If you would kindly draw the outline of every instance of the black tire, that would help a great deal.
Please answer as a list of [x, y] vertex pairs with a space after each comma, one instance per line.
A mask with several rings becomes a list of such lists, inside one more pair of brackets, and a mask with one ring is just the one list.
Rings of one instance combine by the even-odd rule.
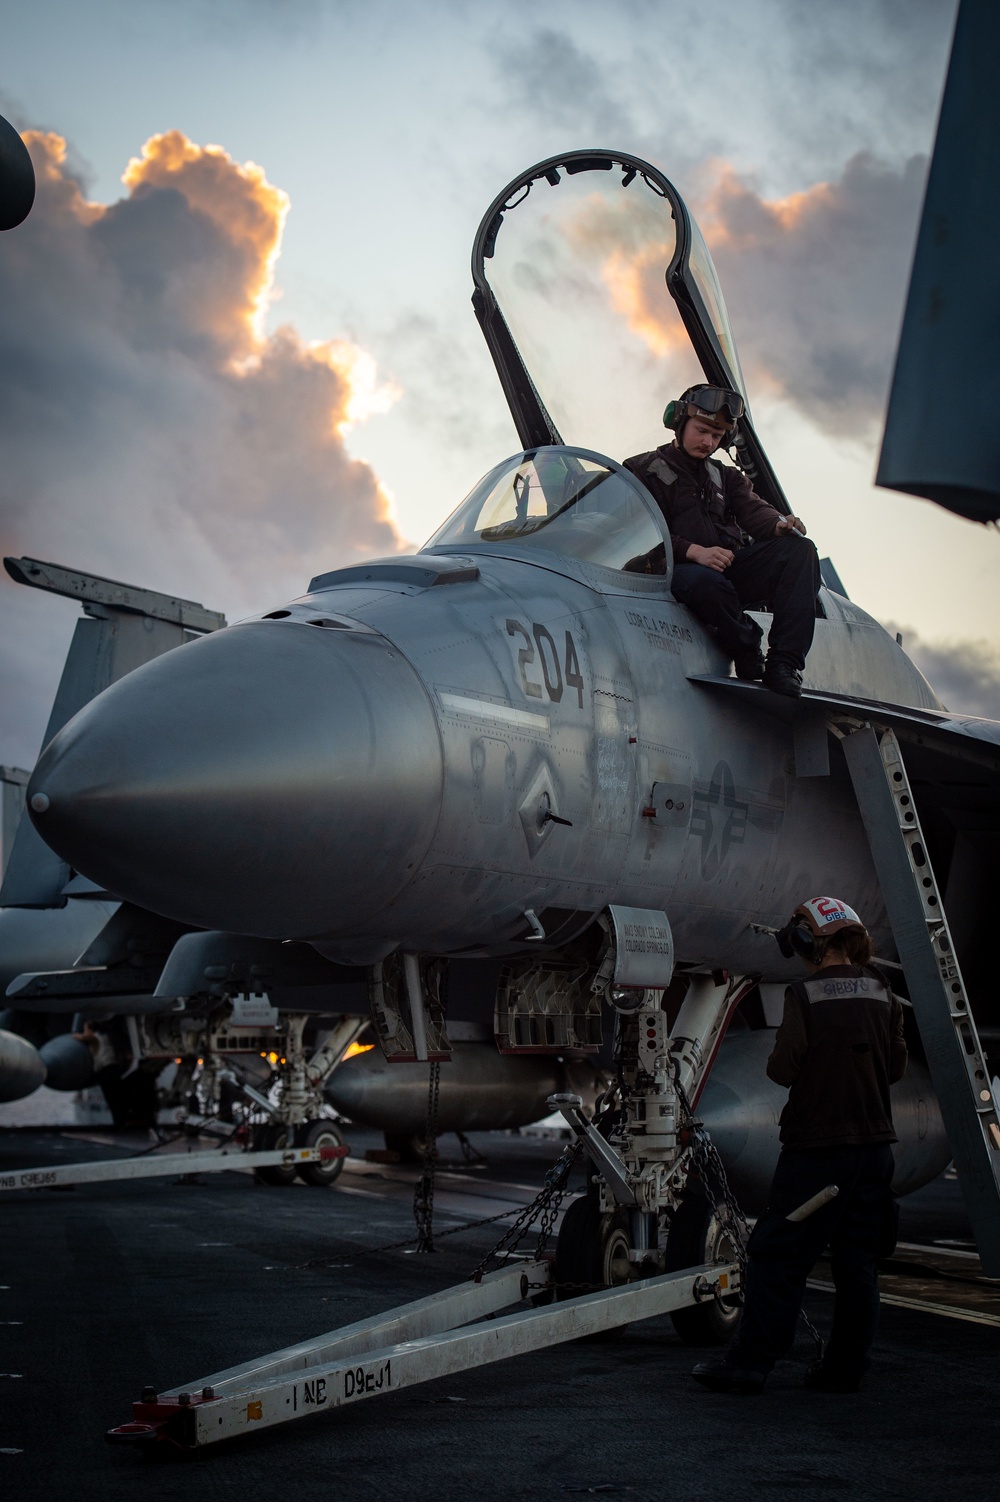
[[[264, 1151], [281, 1149], [292, 1144], [293, 1130], [285, 1125], [267, 1125], [255, 1129], [252, 1148], [259, 1151]], [[296, 1176], [296, 1167], [279, 1165], [254, 1168], [254, 1177], [257, 1182], [266, 1185], [278, 1187], [286, 1187], [294, 1183]]]
[[629, 1216], [624, 1210], [602, 1215], [596, 1196], [588, 1193], [573, 1201], [565, 1213], [557, 1239], [555, 1263], [555, 1278], [558, 1299], [569, 1299], [600, 1289], [622, 1286], [634, 1280], [636, 1266], [627, 1259], [630, 1246]]
[[[343, 1137], [334, 1124], [324, 1119], [310, 1122], [296, 1134], [296, 1145], [304, 1147], [343, 1147]], [[343, 1156], [325, 1161], [309, 1162], [298, 1165], [295, 1171], [304, 1183], [317, 1187], [328, 1187], [339, 1177], [344, 1165]]]
[[[699, 1195], [693, 1195], [681, 1202], [673, 1218], [666, 1243], [666, 1271], [670, 1272], [711, 1262], [735, 1260], [735, 1247], [726, 1228], [707, 1199]], [[676, 1333], [685, 1344], [700, 1346], [726, 1344], [732, 1339], [739, 1321], [741, 1301], [735, 1296], [728, 1299], [711, 1298], [702, 1303], [672, 1312], [671, 1317]]]

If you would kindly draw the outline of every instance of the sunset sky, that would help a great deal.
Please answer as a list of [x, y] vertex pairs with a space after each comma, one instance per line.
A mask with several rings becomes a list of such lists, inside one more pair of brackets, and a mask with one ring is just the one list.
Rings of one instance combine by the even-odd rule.
[[[313, 572], [422, 543], [485, 470], [518, 445], [470, 304], [469, 250], [481, 215], [505, 182], [543, 156], [588, 145], [624, 149], [652, 160], [672, 178], [700, 221], [717, 264], [747, 376], [757, 429], [791, 500], [859, 603], [897, 630], [953, 708], [1000, 716], [1000, 536], [923, 503], [872, 488], [882, 418], [954, 17], [954, 0], [753, 0], [708, 12], [677, 0], [422, 0], [176, 0], [168, 7], [139, 0], [38, 0], [5, 16], [0, 109], [29, 138], [40, 182], [37, 206], [24, 226], [0, 238], [0, 539], [5, 553], [25, 553], [197, 599], [236, 618], [299, 594]], [[0, 583], [0, 763], [32, 765], [76, 613], [73, 605]], [[643, 259], [596, 268], [644, 357], [668, 358], [645, 321]], [[607, 438], [615, 457], [661, 442], [666, 389]], [[942, 422], [941, 442], [961, 442], [960, 426]]]

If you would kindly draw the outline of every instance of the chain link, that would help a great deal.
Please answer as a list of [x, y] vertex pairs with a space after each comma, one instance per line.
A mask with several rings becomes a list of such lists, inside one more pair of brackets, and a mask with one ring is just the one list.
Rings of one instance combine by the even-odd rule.
[[[745, 1291], [747, 1268], [747, 1244], [750, 1233], [750, 1227], [730, 1187], [723, 1162], [706, 1128], [695, 1117], [690, 1103], [680, 1082], [677, 1078], [675, 1083], [693, 1145], [689, 1168], [697, 1174], [714, 1213], [725, 1230], [734, 1249], [741, 1271], [741, 1286]], [[816, 1345], [818, 1358], [822, 1360], [825, 1347], [823, 1338], [802, 1308], [799, 1316]]]
[[424, 1151], [422, 1173], [415, 1187], [413, 1209], [417, 1232], [417, 1253], [434, 1253], [433, 1213], [436, 1169], [438, 1156], [437, 1140], [440, 1085], [440, 1061], [432, 1061], [429, 1067], [429, 1079]]
[[689, 1100], [678, 1077], [675, 1086], [685, 1119], [685, 1125], [690, 1134], [691, 1146], [689, 1161], [689, 1173], [696, 1173], [711, 1207], [729, 1237], [743, 1276], [746, 1272], [747, 1258], [746, 1248], [750, 1233], [750, 1227], [730, 1187], [724, 1164], [706, 1128], [695, 1116]]
[[569, 1183], [570, 1174], [583, 1149], [583, 1142], [578, 1139], [566, 1147], [555, 1164], [548, 1170], [543, 1187], [534, 1200], [524, 1207], [517, 1218], [470, 1276], [473, 1281], [479, 1282], [494, 1262], [499, 1267], [505, 1266], [540, 1215], [539, 1238], [535, 1253], [535, 1260], [540, 1260], [544, 1254]]

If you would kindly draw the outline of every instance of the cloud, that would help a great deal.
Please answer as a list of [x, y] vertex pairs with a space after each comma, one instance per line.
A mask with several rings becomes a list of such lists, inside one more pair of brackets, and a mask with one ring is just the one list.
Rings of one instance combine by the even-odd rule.
[[[604, 12], [586, 4], [550, 6], [544, 25], [530, 24], [531, 4], [521, 4], [526, 35], [495, 51], [500, 84], [515, 116], [536, 122], [553, 152], [561, 146], [624, 146], [664, 168], [702, 223], [720, 274], [752, 398], [784, 399], [832, 436], [872, 442], [881, 423], [908, 279], [937, 104], [945, 72], [955, 0], [843, 0], [834, 7], [803, 6], [800, 0], [748, 0], [726, 17], [726, 34], [694, 25], [683, 5], [621, 0], [614, 28]], [[663, 265], [649, 252], [607, 267], [617, 304], [659, 357], [673, 349], [676, 330], [650, 312], [661, 298]]]
[[513, 42], [507, 39], [497, 44], [495, 57], [505, 92], [517, 102], [518, 107], [541, 113], [549, 124], [577, 132], [585, 122], [588, 136], [580, 145], [618, 144], [634, 136], [634, 121], [631, 109], [622, 102], [621, 94], [607, 88], [608, 70], [600, 58], [580, 47], [569, 32], [543, 26]]
[[457, 330], [450, 329], [443, 320], [415, 310], [398, 318], [391, 326], [373, 336], [380, 350], [382, 364], [402, 386], [397, 415], [412, 429], [433, 437], [435, 445], [449, 450], [493, 454], [506, 452], [516, 441], [508, 408], [496, 398], [496, 375], [483, 346], [482, 337], [470, 318]]
[[[0, 542], [5, 553], [25, 553], [190, 597], [237, 615], [299, 592], [312, 573], [402, 546], [388, 496], [370, 466], [351, 458], [344, 438], [351, 425], [392, 402], [395, 392], [378, 382], [372, 358], [348, 340], [308, 341], [290, 325], [263, 333], [289, 200], [251, 163], [240, 165], [218, 146], [200, 147], [173, 130], [150, 140], [124, 171], [127, 196], [110, 206], [90, 201], [67, 164], [66, 143], [56, 134], [26, 132], [39, 180], [35, 207], [27, 221], [0, 241], [0, 435], [5, 460], [0, 489]], [[11, 583], [0, 589], [0, 680], [8, 684], [0, 760], [23, 762], [34, 755], [62, 657], [54, 642], [66, 626], [52, 627], [52, 668], [25, 682], [22, 633], [30, 630], [36, 663], [41, 622], [59, 616], [52, 601], [42, 613]]]
[[528, 118], [549, 137], [553, 151], [572, 145], [628, 147], [661, 167], [683, 188], [691, 169], [712, 154], [735, 162], [741, 170], [766, 164], [769, 191], [829, 176], [856, 151], [874, 148], [892, 162], [929, 147], [945, 72], [957, 0], [839, 0], [834, 6], [804, 5], [801, 0], [744, 0], [726, 12], [723, 28], [702, 25], [685, 0], [618, 0], [613, 12], [594, 0], [548, 0], [541, 25], [537, 0], [508, 0], [506, 14], [514, 24], [494, 41], [491, 52], [502, 101], [490, 98], [490, 111], [505, 107], [508, 132]]
[[[779, 199], [767, 199], [728, 162], [704, 163], [687, 201], [708, 243], [722, 286], [751, 397], [770, 396], [785, 401], [832, 436], [870, 438], [881, 424], [892, 368], [927, 163], [917, 155], [898, 170], [861, 153], [849, 161], [838, 178]], [[674, 248], [673, 231], [659, 200], [630, 188], [623, 194], [606, 184], [559, 222], [553, 216], [548, 225], [603, 283], [603, 297], [664, 368], [664, 388], [690, 345], [663, 281]], [[572, 290], [581, 307], [594, 300], [596, 283], [578, 278]], [[571, 285], [560, 265], [562, 286]]]
[[[924, 674], [946, 706], [953, 712], [1000, 721], [1000, 649], [986, 640], [930, 643], [909, 628], [901, 628], [904, 649]], [[885, 628], [894, 633], [900, 628], [891, 623]]]
[[751, 391], [756, 383], [775, 392], [832, 435], [870, 436], [883, 419], [926, 173], [926, 158], [914, 155], [898, 170], [861, 152], [848, 161], [839, 178], [777, 200], [766, 199], [724, 163], [714, 167], [715, 180], [696, 209], [724, 289]]

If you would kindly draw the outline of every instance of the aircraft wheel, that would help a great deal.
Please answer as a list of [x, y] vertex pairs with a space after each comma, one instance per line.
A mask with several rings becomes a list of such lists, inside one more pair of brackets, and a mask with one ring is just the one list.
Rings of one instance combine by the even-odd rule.
[[[303, 1147], [343, 1147], [343, 1136], [332, 1123], [323, 1119], [309, 1123], [296, 1134], [296, 1145]], [[323, 1187], [331, 1185], [339, 1177], [344, 1165], [343, 1156], [323, 1161], [301, 1163], [295, 1170], [301, 1180], [310, 1186]]]
[[[628, 1260], [630, 1246], [629, 1213], [622, 1211], [602, 1215], [596, 1196], [588, 1193], [573, 1201], [565, 1213], [557, 1239], [555, 1265], [556, 1297], [561, 1300], [573, 1298], [599, 1289], [623, 1286], [635, 1278], [635, 1265]], [[602, 1340], [617, 1337], [625, 1326], [584, 1338]]]
[[[729, 1231], [706, 1198], [700, 1195], [693, 1195], [681, 1202], [672, 1220], [666, 1246], [666, 1271], [675, 1271], [709, 1262], [736, 1260], [736, 1250]], [[714, 1345], [727, 1343], [734, 1335], [739, 1321], [741, 1306], [738, 1296], [726, 1299], [713, 1298], [702, 1303], [672, 1312], [671, 1317], [676, 1332], [684, 1343], [694, 1345]]]
[[[293, 1138], [293, 1131], [286, 1125], [268, 1126], [256, 1128], [253, 1141], [253, 1148], [259, 1151], [276, 1150], [291, 1145]], [[295, 1166], [278, 1165], [254, 1168], [254, 1179], [259, 1183], [272, 1186], [288, 1186], [295, 1182], [296, 1172]]]

